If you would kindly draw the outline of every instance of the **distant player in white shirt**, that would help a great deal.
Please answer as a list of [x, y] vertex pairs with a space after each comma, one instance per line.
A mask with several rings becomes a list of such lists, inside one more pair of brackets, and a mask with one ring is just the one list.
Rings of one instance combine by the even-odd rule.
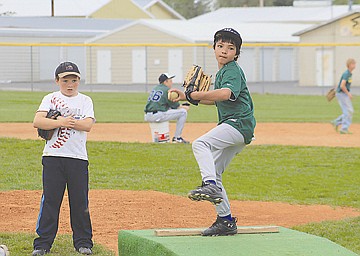
[[[95, 121], [93, 103], [90, 97], [78, 92], [78, 87], [80, 83], [80, 72], [76, 64], [69, 62], [63, 62], [57, 68], [55, 72], [55, 81], [61, 90], [49, 94], [44, 97], [35, 115], [33, 123], [34, 127], [46, 130], [56, 129], [51, 139], [47, 141], [44, 148], [42, 158], [43, 172], [43, 192], [37, 224], [36, 231], [39, 236], [34, 241], [34, 247], [33, 256], [49, 253], [57, 233], [58, 227], [60, 208], [66, 186], [68, 191], [71, 219], [71, 225], [73, 232], [73, 243], [75, 248], [79, 253], [87, 255], [92, 254], [92, 228], [88, 205], [88, 184], [89, 180], [88, 173], [88, 159], [86, 147], [87, 134], [91, 129]], [[62, 114], [56, 119], [45, 118], [49, 109], [59, 110]]]

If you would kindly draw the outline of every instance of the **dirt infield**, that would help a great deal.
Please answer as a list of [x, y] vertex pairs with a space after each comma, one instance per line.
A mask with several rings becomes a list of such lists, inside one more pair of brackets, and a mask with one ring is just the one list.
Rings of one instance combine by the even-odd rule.
[[[90, 190], [90, 208], [94, 233], [94, 241], [106, 246], [117, 253], [117, 232], [122, 229], [142, 229], [192, 227], [202, 227], [209, 226], [215, 218], [215, 211], [209, 203], [203, 202], [192, 202], [186, 198], [153, 191]], [[293, 205], [284, 203], [240, 201], [231, 201], [233, 214], [239, 218], [238, 225], [278, 225], [286, 227], [325, 220], [337, 220], [349, 217], [360, 216], [360, 210], [349, 208], [337, 208], [321, 205]], [[297, 123], [288, 124], [280, 123], [263, 123], [257, 125], [255, 145], [268, 144], [342, 147], [358, 147], [360, 143], [360, 125], [356, 124], [351, 126], [353, 134], [349, 135], [341, 135], [335, 132], [331, 124]], [[41, 195], [41, 191], [9, 191], [0, 193], [0, 232], [34, 232], [35, 228]], [[150, 128], [148, 124], [95, 124], [87, 139], [96, 141], [151, 142]], [[23, 124], [8, 123], [0, 125], [0, 137], [11, 137], [25, 139], [38, 139], [36, 131], [31, 124]], [[211, 128], [216, 124], [186, 124], [184, 131], [184, 137], [192, 141]], [[61, 210], [59, 230], [60, 233], [71, 233], [69, 222], [69, 210], [66, 196]], [[171, 122], [169, 133], [173, 134], [176, 126]]]
[[[251, 145], [267, 144], [288, 145], [319, 146], [342, 147], [358, 147], [360, 144], [360, 124], [354, 124], [350, 127], [353, 134], [347, 135], [343, 135], [336, 133], [334, 129], [330, 124], [316, 123], [261, 123], [256, 126], [255, 135], [256, 139]], [[151, 133], [149, 125], [145, 123], [124, 123], [120, 124], [116, 123], [96, 123], [87, 138], [94, 141], [109, 141], [132, 142], [151, 142]], [[30, 123], [0, 123], [0, 137], [11, 137], [23, 139], [38, 139], [36, 131]], [[188, 140], [192, 141], [215, 126], [217, 124], [211, 123], [186, 123], [182, 136]], [[173, 135], [175, 130], [175, 123], [170, 123], [170, 135]]]

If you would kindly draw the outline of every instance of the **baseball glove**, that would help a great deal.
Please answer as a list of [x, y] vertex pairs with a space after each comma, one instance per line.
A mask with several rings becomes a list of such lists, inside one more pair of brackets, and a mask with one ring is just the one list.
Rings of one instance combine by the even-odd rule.
[[[45, 140], [50, 140], [52, 137], [55, 131], [55, 129], [47, 130], [42, 129], [38, 128], [37, 130], [38, 132], [38, 136], [44, 139]], [[47, 114], [46, 117], [47, 118], [53, 119], [57, 119], [58, 116], [61, 116], [61, 113], [59, 111], [50, 109]]]
[[329, 102], [335, 97], [335, 94], [336, 92], [334, 88], [331, 89], [327, 92], [326, 97]]
[[187, 74], [183, 84], [183, 87], [185, 87], [185, 93], [187, 101], [194, 105], [198, 105], [199, 101], [197, 100], [193, 100], [190, 95], [192, 92], [197, 91], [208, 91], [210, 87], [211, 83], [211, 76], [204, 74], [203, 70], [200, 66], [196, 65], [193, 65]]

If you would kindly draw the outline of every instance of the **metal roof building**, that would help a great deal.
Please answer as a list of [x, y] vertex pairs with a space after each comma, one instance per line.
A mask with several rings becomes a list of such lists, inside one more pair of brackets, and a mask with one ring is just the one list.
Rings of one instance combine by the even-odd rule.
[[164, 2], [160, 0], [75, 0], [77, 1], [69, 0], [54, 1], [53, 7], [51, 1], [37, 0], [2, 0], [0, 4], [0, 16], [27, 17], [45, 17], [54, 16], [58, 17], [85, 18], [107, 18], [130, 19], [138, 19], [142, 18], [155, 19], [185, 19], [183, 17]]
[[130, 20], [116, 19], [94, 19], [78, 18], [76, 19], [72, 18], [50, 17], [9, 17], [5, 16], [0, 18], [0, 24], [1, 42], [30, 42], [34, 43], [39, 42], [77, 42], [82, 43], [89, 39], [104, 33], [109, 32], [115, 29], [131, 22]]
[[[0, 46], [0, 56], [3, 61], [0, 65], [0, 80], [25, 81], [33, 80], [38, 81], [53, 79], [53, 68], [61, 61], [70, 59], [78, 63], [87, 82], [103, 84], [127, 84], [156, 82], [159, 74], [165, 72], [176, 74], [176, 82], [181, 82], [191, 64], [201, 64], [209, 74], [214, 74], [217, 69], [211, 46], [215, 31], [225, 27], [232, 27], [239, 31], [244, 43], [239, 60], [246, 73], [249, 82], [299, 81], [299, 72], [306, 63], [299, 62], [299, 48], [290, 43], [297, 44], [303, 35], [298, 33], [325, 23], [329, 17], [340, 11], [345, 15], [347, 6], [333, 7], [331, 14], [327, 7], [226, 8], [189, 20], [159, 19], [106, 19], [43, 17], [0, 17], [0, 32], [2, 36], [2, 42], [23, 43], [77, 43], [108, 44], [128, 44], [124, 46], [93, 46], [89, 47], [71, 46], [42, 47], [38, 46]], [[183, 47], [178, 44], [205, 43], [204, 47]], [[137, 5], [149, 6], [154, 2], [137, 0]], [[286, 43], [281, 46], [269, 46], [264, 43]], [[313, 18], [303, 18], [304, 13]], [[162, 47], [148, 46], [145, 44], [153, 44]], [[313, 76], [311, 72], [316, 72], [310, 70], [307, 77]], [[317, 33], [311, 33], [313, 38], [317, 37]], [[263, 44], [257, 47], [250, 43]], [[324, 39], [331, 40], [330, 34]]]
[[[28, 0], [24, 1], [20, 0], [2, 0], [0, 7], [0, 13], [7, 16], [14, 16], [19, 17], [30, 16], [37, 17], [41, 16], [45, 17], [47, 16], [51, 16], [51, 1], [37, 0]], [[100, 8], [112, 0], [75, 0], [77, 1], [69, 0], [62, 0], [60, 1], [54, 1], [55, 15], [61, 17], [86, 17]]]
[[[334, 5], [330, 6], [300, 6], [298, 7], [294, 6], [272, 7], [243, 7], [221, 8], [215, 11], [190, 19], [191, 21], [202, 22], [215, 22], [220, 21], [224, 23], [228, 22], [233, 23], [254, 22], [289, 23], [322, 23], [349, 12], [349, 7], [345, 5]], [[353, 5], [353, 10], [360, 8], [360, 5]]]
[[[311, 26], [314, 24], [282, 23], [261, 22], [255, 23], [248, 23], [240, 22], [242, 23], [230, 22], [199, 22], [191, 20], [186, 21], [172, 20], [166, 20], [166, 22], [159, 20], [141, 20], [137, 22], [175, 36], [186, 40], [190, 42], [199, 43], [212, 43], [214, 32], [225, 27], [231, 27], [237, 30], [241, 35], [245, 43], [266, 42], [298, 42], [298, 37], [293, 35], [295, 33]], [[254, 31], [261, 31], [261, 33], [254, 33]]]

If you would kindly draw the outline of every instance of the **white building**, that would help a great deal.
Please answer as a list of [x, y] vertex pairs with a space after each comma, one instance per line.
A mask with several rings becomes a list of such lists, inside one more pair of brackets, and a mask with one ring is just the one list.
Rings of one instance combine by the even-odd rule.
[[[223, 8], [189, 20], [178, 19], [111, 19], [32, 17], [0, 17], [0, 32], [1, 36], [0, 55], [2, 62], [0, 72], [0, 80], [23, 81], [40, 81], [53, 79], [53, 68], [60, 61], [71, 59], [80, 65], [87, 83], [116, 84], [156, 83], [158, 75], [163, 72], [176, 74], [175, 82], [181, 83], [189, 67], [193, 64], [202, 65], [207, 73], [214, 74], [217, 69], [212, 47], [213, 34], [219, 29], [226, 27], [232, 27], [239, 31], [244, 42], [239, 62], [245, 71], [248, 81], [257, 82], [298, 81], [306, 63], [299, 61], [303, 53], [297, 45], [302, 37], [301, 31], [325, 24], [334, 17], [348, 14], [348, 6], [318, 6], [312, 7], [292, 6], [290, 7], [265, 7]], [[133, 4], [150, 11], [150, 4], [162, 2], [143, 0], [128, 0]], [[62, 45], [54, 47], [39, 47], [37, 43], [86, 44], [94, 45], [90, 47], [68, 45]], [[202, 47], [184, 46], [186, 44], [206, 44]], [[33, 46], [14, 46], [19, 43], [32, 43]], [[315, 39], [316, 33], [307, 33]], [[127, 46], [118, 47], [119, 43]], [[332, 41], [331, 36], [325, 39]], [[78, 4], [86, 0], [78, 0]], [[77, 13], [81, 16], [87, 13]], [[308, 77], [314, 77], [309, 72]], [[306, 82], [301, 85], [311, 85]], [[95, 47], [94, 44], [103, 44]]]

